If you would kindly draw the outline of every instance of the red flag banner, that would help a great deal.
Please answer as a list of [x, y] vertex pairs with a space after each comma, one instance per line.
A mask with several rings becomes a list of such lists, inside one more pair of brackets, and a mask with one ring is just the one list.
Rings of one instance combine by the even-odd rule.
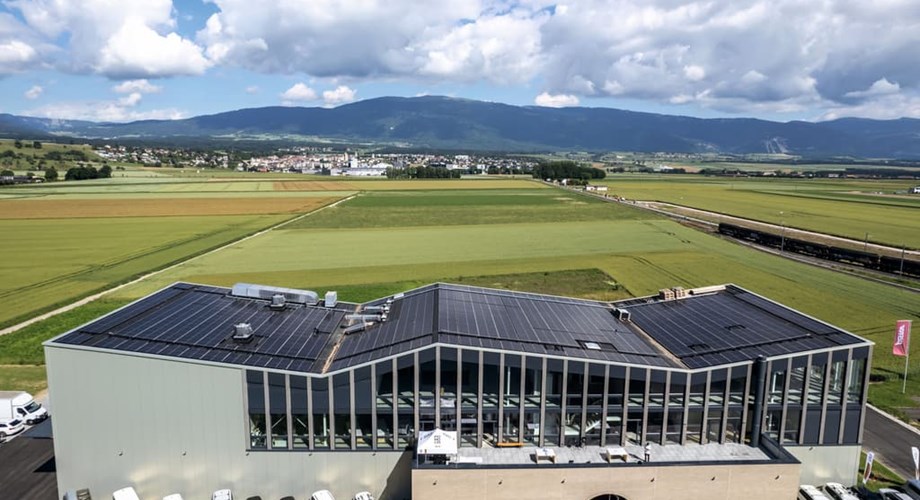
[[896, 329], [893, 350], [893, 354], [897, 356], [907, 356], [911, 324], [911, 320], [899, 320], [896, 325]]

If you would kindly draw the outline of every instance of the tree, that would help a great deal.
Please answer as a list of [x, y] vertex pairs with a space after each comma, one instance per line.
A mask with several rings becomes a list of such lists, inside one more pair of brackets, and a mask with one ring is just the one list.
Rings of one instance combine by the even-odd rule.
[[52, 181], [56, 181], [58, 178], [58, 172], [54, 167], [50, 167], [45, 170], [45, 180], [50, 182]]
[[109, 178], [111, 177], [112, 169], [109, 165], [104, 165], [99, 171], [99, 178]]
[[41, 149], [43, 147], [41, 142], [39, 141], [34, 141], [33, 144], [33, 148], [37, 149]]
[[14, 143], [15, 148], [20, 149], [24, 146], [23, 145], [22, 141], [17, 139]]
[[13, 171], [7, 169], [3, 169], [5, 170], [0, 171], [0, 177], [12, 177], [15, 175]]

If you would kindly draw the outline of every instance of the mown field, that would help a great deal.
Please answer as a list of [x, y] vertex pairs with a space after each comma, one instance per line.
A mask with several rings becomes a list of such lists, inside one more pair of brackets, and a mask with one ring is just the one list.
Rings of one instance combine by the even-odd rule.
[[756, 220], [862, 240], [869, 232], [869, 241], [896, 246], [905, 245], [909, 248], [920, 248], [920, 196], [894, 195], [905, 190], [917, 182], [879, 180], [757, 179], [708, 178], [696, 175], [636, 176], [620, 176], [614, 175], [603, 182], [610, 186], [610, 193], [630, 199], [662, 201]]
[[[313, 191], [296, 191], [289, 182], [253, 180], [252, 191], [223, 191], [227, 197], [270, 197], [269, 192], [301, 199], [326, 193], [357, 193], [353, 198], [304, 217], [281, 228], [190, 261], [114, 293], [105, 299], [0, 339], [0, 365], [41, 363], [40, 341], [173, 282], [181, 280], [227, 286], [243, 281], [318, 290], [338, 290], [343, 300], [363, 301], [436, 281], [445, 281], [611, 300], [655, 293], [659, 288], [675, 286], [691, 287], [732, 282], [855, 332], [879, 343], [875, 353], [874, 372], [888, 379], [871, 387], [873, 401], [886, 407], [910, 406], [914, 403], [900, 392], [901, 359], [892, 357], [887, 349], [895, 319], [913, 319], [920, 323], [920, 301], [915, 294], [765, 254], [636, 209], [521, 180], [483, 181], [340, 181], [339, 180], [295, 181], [297, 189], [317, 188]], [[200, 182], [181, 180], [163, 185], [130, 184], [130, 189], [177, 193], [196, 184], [210, 197], [221, 181]], [[920, 368], [912, 371], [907, 394], [920, 394]], [[911, 207], [898, 207], [900, 217], [913, 212]], [[97, 196], [111, 197], [113, 193], [103, 189]], [[34, 225], [45, 220], [13, 221]]]

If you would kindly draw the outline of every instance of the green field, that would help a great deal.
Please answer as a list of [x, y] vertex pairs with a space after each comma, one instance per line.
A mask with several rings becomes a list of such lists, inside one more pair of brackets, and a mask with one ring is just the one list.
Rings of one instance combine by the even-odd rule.
[[[880, 343], [874, 358], [874, 374], [888, 379], [872, 386], [870, 400], [888, 408], [914, 405], [910, 398], [900, 394], [901, 359], [890, 355], [887, 347], [895, 319], [920, 319], [917, 294], [761, 253], [628, 206], [606, 202], [522, 180], [441, 182], [320, 180], [268, 182], [254, 179], [250, 181], [225, 181], [235, 186], [216, 186], [222, 181], [188, 182], [182, 179], [161, 185], [125, 184], [121, 193], [105, 189], [93, 196], [152, 196], [136, 190], [169, 187], [169, 192], [212, 196], [215, 191], [237, 198], [295, 193], [359, 193], [354, 198], [306, 216], [286, 226], [185, 263], [112, 294], [97, 310], [81, 308], [64, 316], [59, 323], [44, 322], [1, 339], [0, 365], [40, 363], [39, 341], [74, 326], [90, 317], [180, 280], [226, 286], [243, 281], [318, 290], [338, 290], [343, 300], [362, 301], [437, 281], [453, 282], [613, 300], [656, 293], [659, 288], [675, 286], [693, 287], [732, 282]], [[908, 394], [920, 394], [920, 371], [912, 370]], [[636, 190], [649, 189], [657, 180], [631, 180]], [[65, 240], [49, 230], [46, 245]], [[895, 207], [901, 216], [913, 214], [911, 206]], [[707, 191], [725, 188], [701, 185], [699, 197]], [[58, 196], [89, 196], [85, 193], [62, 193]], [[29, 255], [24, 244], [15, 255]], [[48, 271], [44, 279], [49, 279], [62, 271]], [[744, 194], [758, 193], [749, 186]], [[20, 221], [26, 226], [41, 221]]]
[[665, 176], [610, 176], [603, 182], [610, 186], [610, 192], [628, 199], [661, 201], [766, 222], [862, 240], [869, 232], [869, 241], [897, 246], [905, 245], [909, 248], [920, 248], [920, 196], [896, 195], [905, 191], [917, 182], [879, 180], [755, 179], [709, 178], [696, 175], [669, 175]]

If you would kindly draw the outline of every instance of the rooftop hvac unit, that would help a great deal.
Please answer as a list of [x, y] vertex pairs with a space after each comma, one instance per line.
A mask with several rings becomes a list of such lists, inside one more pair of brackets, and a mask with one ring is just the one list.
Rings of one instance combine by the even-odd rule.
[[271, 301], [270, 308], [274, 310], [280, 310], [285, 308], [286, 300], [285, 296], [282, 294], [276, 294], [272, 296]]
[[327, 291], [325, 295], [324, 302], [325, 307], [330, 308], [334, 308], [337, 304], [337, 291]]
[[672, 290], [674, 294], [674, 298], [678, 299], [685, 298], [688, 296], [687, 290], [681, 287], [674, 287], [670, 290]]
[[245, 283], [237, 283], [232, 288], [231, 295], [241, 297], [271, 300], [274, 295], [283, 295], [286, 301], [299, 304], [312, 305], [316, 305], [319, 301], [319, 297], [317, 293], [313, 291], [251, 284]]
[[251, 341], [253, 337], [253, 329], [250, 323], [239, 323], [234, 325], [234, 333], [232, 338], [235, 342], [242, 343], [247, 343]]
[[665, 301], [672, 300], [675, 298], [675, 294], [673, 290], [669, 289], [662, 289], [660, 290], [659, 291], [659, 299]]
[[629, 322], [631, 320], [631, 316], [630, 312], [624, 309], [617, 309], [616, 311], [618, 319], [625, 322]]

